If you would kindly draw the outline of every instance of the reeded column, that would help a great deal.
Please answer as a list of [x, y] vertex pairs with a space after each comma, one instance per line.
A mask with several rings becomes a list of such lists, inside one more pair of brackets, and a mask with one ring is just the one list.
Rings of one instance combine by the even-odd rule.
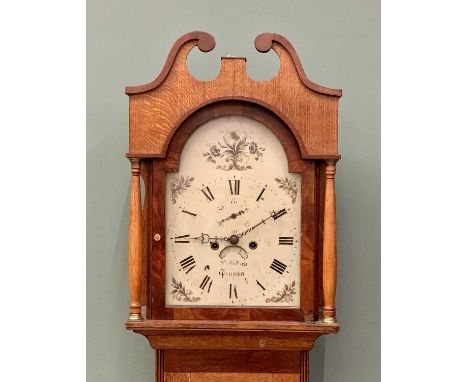
[[164, 350], [162, 349], [156, 349], [156, 382], [164, 382]]
[[307, 350], [305, 351], [301, 351], [300, 356], [300, 382], [309, 382], [309, 351]]
[[324, 303], [323, 312], [324, 318], [324, 322], [329, 323], [336, 323], [336, 312], [335, 301], [337, 273], [337, 258], [336, 235], [336, 213], [335, 186], [336, 160], [327, 160], [325, 170], [325, 190], [324, 213], [323, 236], [323, 281]]
[[142, 271], [142, 220], [141, 197], [140, 181], [141, 165], [141, 159], [135, 158], [131, 158], [132, 186], [131, 185], [130, 208], [129, 236], [128, 259], [129, 281], [130, 298], [129, 321], [142, 321], [141, 310]]

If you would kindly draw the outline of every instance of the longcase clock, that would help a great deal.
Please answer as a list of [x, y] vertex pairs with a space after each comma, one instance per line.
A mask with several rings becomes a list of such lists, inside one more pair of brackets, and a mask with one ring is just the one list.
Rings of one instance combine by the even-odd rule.
[[[156, 380], [160, 382], [233, 381], [308, 382], [308, 353], [320, 335], [338, 332], [335, 304], [336, 270], [335, 165], [339, 158], [337, 143], [339, 90], [322, 87], [308, 80], [296, 53], [287, 39], [278, 34], [264, 33], [255, 38], [255, 47], [259, 52], [275, 51], [280, 58], [280, 69], [271, 80], [255, 81], [247, 75], [245, 57], [222, 57], [219, 75], [212, 81], [200, 81], [191, 75], [186, 66], [187, 56], [196, 45], [203, 52], [210, 52], [215, 46], [215, 39], [207, 32], [191, 32], [176, 41], [159, 76], [149, 84], [125, 88], [130, 100], [130, 136], [128, 157], [131, 163], [132, 180], [129, 235], [129, 266], [130, 314], [125, 328], [145, 336], [156, 351]], [[144, 184], [144, 198], [141, 188], [141, 178]]]

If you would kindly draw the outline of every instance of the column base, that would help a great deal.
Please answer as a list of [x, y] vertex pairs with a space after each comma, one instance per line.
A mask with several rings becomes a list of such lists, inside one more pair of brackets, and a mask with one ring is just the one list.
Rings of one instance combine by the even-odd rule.
[[323, 322], [328, 324], [337, 323], [337, 319], [334, 317], [324, 317], [323, 320]]
[[132, 322], [139, 321], [143, 321], [142, 317], [140, 313], [131, 313], [129, 316], [128, 321], [134, 321]]

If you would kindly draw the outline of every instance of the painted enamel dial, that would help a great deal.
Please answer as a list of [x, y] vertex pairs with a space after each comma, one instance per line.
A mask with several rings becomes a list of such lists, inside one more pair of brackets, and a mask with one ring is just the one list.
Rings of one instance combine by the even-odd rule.
[[289, 173], [287, 159], [283, 146], [271, 130], [253, 119], [237, 116], [230, 116], [212, 120], [199, 127], [188, 140], [182, 152], [178, 173], [166, 174], [166, 306], [200, 306], [298, 308], [300, 304], [301, 180], [300, 174]]

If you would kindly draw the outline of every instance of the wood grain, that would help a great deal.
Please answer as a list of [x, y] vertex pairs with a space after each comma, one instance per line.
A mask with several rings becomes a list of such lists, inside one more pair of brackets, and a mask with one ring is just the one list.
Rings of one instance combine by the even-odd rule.
[[297, 54], [291, 43], [282, 35], [274, 33], [262, 33], [255, 38], [255, 46], [258, 51], [264, 53], [268, 52], [272, 48], [275, 41], [286, 49], [293, 61], [300, 79], [304, 85], [318, 93], [341, 97], [342, 93], [342, 89], [333, 89], [324, 87], [317, 84], [308, 79]]
[[130, 201], [130, 211], [129, 234], [128, 261], [129, 283], [130, 297], [129, 320], [142, 320], [141, 311], [142, 279], [142, 220], [141, 197], [140, 182], [141, 164], [141, 160], [137, 159], [130, 159], [131, 163], [132, 183]]
[[315, 246], [316, 239], [314, 229], [317, 223], [317, 216], [315, 216], [315, 211], [313, 207], [315, 203], [315, 163], [310, 161], [305, 164], [302, 172], [301, 187], [301, 264], [300, 268], [301, 276], [301, 309], [303, 313], [302, 320], [309, 321], [314, 321], [318, 319], [318, 307], [315, 303], [316, 286], [314, 285], [315, 275], [315, 265], [317, 254], [315, 251]]
[[275, 372], [296, 373], [300, 371], [301, 357], [299, 351], [245, 351], [223, 350], [211, 351], [189, 350], [164, 350], [164, 370], [172, 372], [257, 372]]
[[184, 373], [178, 372], [166, 372], [168, 373], [164, 373], [164, 381], [160, 380], [157, 380], [157, 382], [191, 382], [190, 376], [192, 375], [188, 372], [182, 372]]
[[268, 335], [256, 334], [247, 336], [244, 334], [227, 334], [217, 333], [196, 334], [190, 335], [185, 334], [163, 333], [144, 333], [153, 349], [177, 349], [218, 350], [231, 350], [254, 351], [259, 350], [263, 351], [270, 350], [281, 351], [279, 350], [292, 351], [308, 351], [313, 348], [316, 340], [319, 336], [326, 333], [315, 333], [307, 336], [298, 334], [292, 335]]
[[190, 32], [183, 35], [174, 43], [169, 53], [162, 71], [159, 76], [148, 84], [137, 86], [127, 86], [124, 92], [129, 95], [145, 92], [153, 89], [157, 87], [162, 83], [169, 73], [174, 63], [175, 57], [182, 46], [189, 41], [193, 40], [195, 45], [197, 45], [202, 52], [208, 52], [214, 49], [216, 43], [213, 36], [205, 32], [199, 31], [193, 31], [195, 32]]
[[142, 322], [126, 322], [126, 328], [147, 337], [153, 349], [227, 349], [238, 350], [309, 350], [313, 348], [315, 341], [319, 336], [330, 333], [335, 333], [339, 331], [339, 324], [324, 324], [323, 322], [309, 323], [293, 321], [235, 321], [231, 320], [225, 321], [202, 320], [198, 321], [190, 320], [146, 320]]
[[319, 307], [319, 319], [322, 315], [324, 302], [323, 293], [323, 235], [324, 210], [325, 180], [325, 164], [322, 160], [316, 163], [316, 206], [316, 213], [317, 219], [315, 228], [316, 234], [316, 249], [318, 256], [317, 255], [316, 272], [316, 278], [315, 283], [317, 291], [315, 304]]
[[156, 382], [164, 381], [165, 365], [165, 351], [161, 349], [156, 349]]
[[309, 382], [309, 351], [301, 351], [300, 354], [300, 382]]
[[244, 382], [300, 382], [300, 377], [298, 373], [213, 373], [197, 372], [189, 373], [169, 372], [165, 374], [164, 382]]
[[310, 323], [294, 321], [243, 321], [227, 320], [223, 321], [211, 320], [201, 320], [197, 321], [189, 320], [145, 320], [141, 322], [126, 321], [126, 329], [142, 331], [152, 331], [157, 330], [178, 332], [183, 331], [195, 332], [198, 331], [208, 331], [245, 332], [260, 331], [264, 333], [270, 332], [301, 333], [322, 333], [322, 334], [339, 332], [339, 324], [328, 324], [320, 321]]
[[173, 310], [165, 307], [165, 282], [166, 276], [165, 253], [165, 193], [166, 189], [165, 184], [166, 174], [164, 160], [153, 160], [152, 185], [153, 189], [152, 200], [153, 205], [152, 214], [152, 235], [159, 234], [161, 238], [159, 241], [151, 240], [151, 260], [150, 269], [151, 278], [150, 282], [151, 304], [151, 313], [150, 318], [171, 319], [174, 317]]
[[[256, 333], [247, 335], [244, 333], [228, 334], [219, 332], [200, 334], [194, 334], [161, 333], [151, 332], [149, 333], [144, 333], [153, 348], [172, 349], [200, 349], [241, 350], [309, 350], [313, 348], [316, 340], [320, 335], [326, 333], [313, 333], [306, 336], [301, 334], [268, 334]], [[135, 332], [139, 333], [141, 332], [135, 329]]]
[[142, 287], [141, 296], [142, 314], [145, 307], [147, 313], [142, 315], [144, 319], [150, 317], [148, 310], [149, 296], [149, 262], [151, 247], [151, 210], [152, 190], [151, 173], [152, 175], [151, 161], [147, 160], [141, 160], [141, 178], [143, 179], [145, 190], [143, 202], [142, 221]]
[[335, 161], [327, 161], [325, 169], [325, 192], [323, 234], [323, 282], [324, 302], [323, 313], [325, 322], [336, 322], [336, 313], [335, 300], [336, 290], [337, 268], [336, 230], [336, 212], [335, 189], [335, 171], [336, 173]]
[[220, 72], [214, 80], [208, 81], [196, 80], [189, 72], [186, 66], [186, 59], [191, 50], [197, 45], [203, 51], [210, 51], [214, 46], [214, 39], [211, 35], [201, 32], [193, 32], [181, 37], [174, 45], [161, 73], [154, 81], [142, 86], [127, 87], [126, 91], [130, 98], [130, 144], [129, 155], [134, 156], [150, 155], [160, 157], [165, 157], [170, 138], [178, 128], [193, 112], [206, 105], [223, 100], [234, 100], [249, 101], [270, 110], [289, 126], [300, 146], [302, 159], [329, 155], [338, 156], [337, 134], [338, 118], [338, 101], [342, 91], [318, 86], [306, 78], [296, 53], [286, 38], [277, 34], [259, 35], [256, 48], [266, 52], [270, 47], [279, 55], [280, 69], [272, 79], [265, 81], [255, 81], [247, 75], [245, 58], [235, 57], [222, 57]]
[[271, 351], [267, 350], [261, 351], [215, 350], [167, 350], [157, 349], [157, 381], [231, 381], [266, 381], [289, 382], [308, 382], [308, 351]]

